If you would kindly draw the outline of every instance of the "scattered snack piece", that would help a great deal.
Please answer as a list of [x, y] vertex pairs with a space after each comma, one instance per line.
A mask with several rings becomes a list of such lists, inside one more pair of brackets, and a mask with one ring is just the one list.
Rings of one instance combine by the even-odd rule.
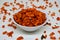
[[12, 1], [11, 3], [10, 1], [10, 5], [13, 5]]
[[8, 37], [12, 37], [13, 31], [9, 31], [11, 32], [7, 32]]
[[8, 26], [13, 28], [16, 29], [17, 27], [16, 26], [12, 24], [8, 24]]
[[2, 20], [3, 20], [4, 23], [6, 19], [6, 16], [4, 15]]
[[52, 40], [56, 40], [56, 37], [54, 36], [50, 36], [50, 39]]
[[60, 21], [60, 17], [57, 17], [56, 20], [59, 21]]
[[21, 8], [24, 8], [24, 4], [17, 3], [15, 4], [19, 6], [19, 10]]
[[4, 31], [2, 34], [5, 35], [3, 34], [7, 34], [7, 31]]
[[51, 16], [55, 16], [55, 12], [53, 12], [52, 11]]
[[2, 25], [2, 28], [5, 28], [5, 25]]
[[39, 2], [39, 0], [35, 0], [38, 2]]
[[8, 15], [11, 15], [11, 13], [8, 13]]
[[60, 34], [60, 30], [58, 30], [59, 35]]
[[34, 39], [37, 40], [38, 40], [38, 38]]
[[57, 8], [58, 6], [58, 5], [56, 1], [54, 3]]
[[49, 35], [51, 40], [56, 40], [55, 33], [53, 32], [51, 32], [50, 35]]
[[60, 40], [60, 36], [59, 39]]
[[48, 23], [48, 22], [43, 26], [47, 25], [51, 26], [51, 23]]
[[40, 8], [40, 9], [45, 10], [46, 8], [44, 5], [42, 6], [37, 7]]
[[52, 31], [49, 36], [51, 36], [55, 35], [54, 31], [53, 33]]
[[60, 10], [57, 11], [60, 12]]
[[2, 5], [6, 6], [10, 6], [8, 2], [4, 2], [4, 4]]
[[13, 11], [18, 9], [15, 7], [12, 8]]
[[58, 26], [54, 25], [56, 26], [52, 26], [52, 29], [56, 29], [60, 27]]
[[32, 3], [33, 8], [37, 8], [37, 6], [33, 4]]
[[16, 3], [16, 0], [14, 0], [14, 3]]
[[6, 16], [7, 12], [7, 11], [4, 6], [2, 7], [1, 8], [1, 13], [4, 13]]
[[6, 31], [5, 31], [1, 34], [5, 35], [5, 33], [8, 37], [12, 37], [13, 31], [8, 32]]
[[47, 35], [42, 35], [41, 38], [41, 40], [48, 38], [47, 37]]
[[9, 18], [8, 22], [12, 22], [10, 21], [13, 19]]
[[19, 36], [16, 40], [23, 40], [24, 39], [23, 36]]
[[46, 33], [46, 31], [43, 32]]
[[50, 9], [53, 5], [52, 3], [49, 3], [49, 4]]
[[42, 0], [45, 1], [49, 1], [47, 0]]

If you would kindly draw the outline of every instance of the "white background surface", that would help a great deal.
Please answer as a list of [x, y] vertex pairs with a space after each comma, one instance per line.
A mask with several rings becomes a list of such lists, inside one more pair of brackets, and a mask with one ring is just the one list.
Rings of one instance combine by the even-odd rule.
[[[48, 14], [48, 11], [51, 10], [51, 11], [56, 13], [56, 16], [54, 17], [54, 19], [52, 19], [52, 17], [49, 14], [48, 19], [50, 19], [51, 20], [50, 23], [52, 24], [51, 26], [43, 26], [43, 27], [41, 27], [40, 29], [34, 32], [26, 32], [21, 29], [18, 26], [17, 29], [14, 30], [13, 28], [9, 27], [7, 25], [9, 22], [7, 21], [9, 17], [10, 18], [12, 15], [11, 16], [6, 15], [7, 16], [7, 18], [5, 22], [2, 22], [2, 19], [0, 20], [0, 40], [4, 40], [5, 38], [6, 40], [16, 40], [17, 37], [19, 36], [23, 36], [24, 37], [24, 40], [35, 40], [35, 38], [38, 38], [39, 40], [41, 40], [41, 36], [43, 33], [45, 29], [47, 31], [47, 34], [48, 35], [47, 37], [46, 40], [50, 40], [49, 35], [51, 32], [54, 32], [56, 37], [56, 40], [58, 40], [58, 37], [60, 37], [60, 34], [58, 34], [57, 30], [59, 30], [60, 29], [60, 27], [58, 29], [55, 29], [54, 30], [51, 28], [51, 26], [55, 25], [56, 22], [58, 23], [57, 25], [60, 26], [60, 22], [59, 21], [56, 21], [56, 17], [60, 16], [60, 13], [58, 11], [60, 9], [60, 4], [59, 7], [57, 9], [55, 5], [52, 8], [49, 8], [48, 6], [46, 10], [41, 10], [40, 8], [39, 10]], [[2, 32], [7, 30], [7, 31], [14, 31], [13, 36], [12, 37], [9, 37], [7, 35], [3, 35]], [[13, 0], [0, 0], [0, 8], [2, 7], [2, 5], [5, 1], [8, 1], [8, 2], [14, 2]], [[43, 2], [43, 0], [40, 0], [40, 2], [39, 3], [33, 2], [34, 4], [36, 4], [38, 7], [39, 5], [45, 5], [45, 3]], [[9, 11], [9, 10], [11, 7], [6, 7], [6, 9]], [[5, 28], [1, 28], [1, 27], [3, 24], [5, 25]], [[56, 0], [58, 4], [60, 3], [60, 0]], [[55, 0], [48, 0], [53, 3]], [[2, 18], [3, 14], [0, 14], [0, 18]], [[25, 4], [26, 0], [22, 0], [22, 1], [24, 1], [24, 4]], [[15, 12], [17, 12], [16, 10], [15, 12], [11, 12], [11, 14], [15, 13]], [[29, 1], [28, 4], [27, 4], [28, 6], [32, 6], [29, 4]], [[17, 2], [20, 2], [21, 0], [17, 0]], [[28, 1], [28, 0], [27, 0]]]

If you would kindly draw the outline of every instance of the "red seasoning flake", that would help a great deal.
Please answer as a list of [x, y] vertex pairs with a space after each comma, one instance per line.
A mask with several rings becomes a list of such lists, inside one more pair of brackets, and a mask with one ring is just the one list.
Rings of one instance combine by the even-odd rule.
[[2, 34], [5, 35], [3, 34], [7, 34], [7, 31], [4, 31]]
[[10, 17], [8, 21], [11, 22], [12, 19]]
[[38, 38], [34, 39], [37, 40], [38, 40]]
[[3, 19], [3, 23], [6, 19], [6, 16], [4, 14], [2, 21]]
[[6, 2], [2, 5], [6, 6], [9, 6], [8, 2]]
[[53, 12], [52, 11], [51, 16], [55, 16], [55, 12]]
[[23, 40], [24, 39], [23, 36], [19, 36], [16, 40]]
[[60, 34], [60, 30], [58, 30], [59, 35]]
[[2, 28], [5, 28], [5, 25], [2, 25]]
[[11, 32], [7, 32], [8, 37], [12, 37], [13, 31], [9, 31]]
[[60, 21], [60, 17], [57, 17], [56, 20], [59, 21]]
[[58, 26], [54, 25], [56, 26], [52, 26], [52, 29], [56, 29], [60, 27]]

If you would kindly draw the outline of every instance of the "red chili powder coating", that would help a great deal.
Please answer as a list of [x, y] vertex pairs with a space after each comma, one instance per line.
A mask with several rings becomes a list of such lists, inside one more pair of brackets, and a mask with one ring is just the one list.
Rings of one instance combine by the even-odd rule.
[[34, 8], [30, 8], [26, 9], [23, 9], [17, 13], [13, 15], [13, 17], [16, 22], [17, 23], [24, 26], [32, 27], [33, 25], [33, 27], [39, 25], [43, 24], [46, 20], [46, 16], [45, 13], [39, 11]]
[[60, 21], [60, 17], [57, 17], [56, 20], [59, 21]]
[[23, 40], [24, 39], [23, 36], [19, 36], [16, 40]]

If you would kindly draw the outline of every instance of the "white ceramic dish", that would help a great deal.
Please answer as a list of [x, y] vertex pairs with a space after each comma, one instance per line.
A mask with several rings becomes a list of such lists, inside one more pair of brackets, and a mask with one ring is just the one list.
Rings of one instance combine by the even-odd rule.
[[46, 21], [42, 24], [38, 26], [32, 27], [24, 26], [20, 25], [14, 21], [14, 18], [12, 17], [14, 23], [22, 29], [26, 31], [36, 31], [36, 30], [41, 28], [45, 23], [46, 25], [48, 15], [47, 14], [48, 13], [45, 13], [46, 15]]

